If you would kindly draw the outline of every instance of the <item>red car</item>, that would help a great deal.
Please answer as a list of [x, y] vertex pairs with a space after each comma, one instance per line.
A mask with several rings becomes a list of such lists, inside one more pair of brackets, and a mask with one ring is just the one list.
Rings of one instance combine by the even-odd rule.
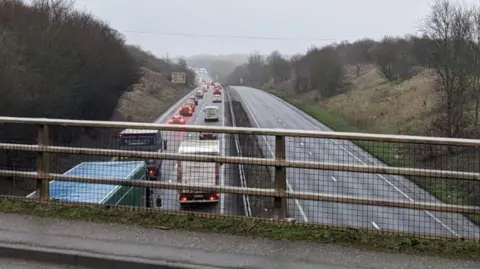
[[193, 109], [191, 105], [187, 104], [184, 105], [180, 108], [179, 113], [182, 116], [192, 116], [193, 114]]
[[186, 101], [188, 102], [183, 105], [187, 105], [191, 107], [193, 112], [195, 112], [196, 108], [196, 106], [194, 102], [192, 101]]
[[175, 115], [173, 116], [168, 120], [168, 124], [185, 124], [185, 120], [183, 116], [179, 115]]

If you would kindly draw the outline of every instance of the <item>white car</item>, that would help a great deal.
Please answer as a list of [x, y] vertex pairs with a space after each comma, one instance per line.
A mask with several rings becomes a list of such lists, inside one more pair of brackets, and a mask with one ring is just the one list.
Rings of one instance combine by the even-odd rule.
[[203, 90], [198, 90], [197, 92], [196, 90], [195, 96], [200, 99], [202, 99], [204, 94]]
[[212, 103], [213, 101], [213, 103], [222, 102], [222, 98], [221, 95], [213, 95]]
[[203, 111], [204, 113], [204, 120], [205, 122], [210, 121], [219, 121], [219, 115], [220, 109], [216, 106], [206, 106]]

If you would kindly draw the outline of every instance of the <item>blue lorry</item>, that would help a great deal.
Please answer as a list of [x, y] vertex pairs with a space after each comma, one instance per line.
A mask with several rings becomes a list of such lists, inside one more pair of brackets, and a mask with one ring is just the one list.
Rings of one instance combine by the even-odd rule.
[[[103, 204], [108, 205], [120, 205], [146, 207], [149, 198], [148, 189], [144, 187], [137, 187], [96, 183], [94, 184], [90, 183], [59, 181], [53, 180], [49, 183], [50, 187], [49, 193], [51, 199], [70, 202]], [[90, 177], [95, 177], [109, 179], [144, 180], [148, 179], [148, 171], [146, 161], [112, 161], [108, 162], [102, 161], [97, 162], [83, 162], [64, 173], [64, 175]], [[37, 193], [34, 192], [27, 196], [29, 198], [34, 198]]]

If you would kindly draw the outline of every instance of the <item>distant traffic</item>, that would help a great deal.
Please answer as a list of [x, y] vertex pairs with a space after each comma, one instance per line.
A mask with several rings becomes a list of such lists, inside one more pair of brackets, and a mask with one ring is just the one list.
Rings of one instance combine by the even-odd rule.
[[[50, 184], [50, 196], [55, 199], [59, 199], [74, 202], [85, 202], [105, 204], [153, 207], [154, 201], [157, 207], [161, 206], [162, 202], [158, 197], [154, 197], [153, 192], [150, 188], [134, 187], [127, 186], [58, 181], [52, 180]], [[120, 157], [106, 162], [82, 162], [64, 174], [73, 175], [88, 173], [92, 177], [99, 176], [113, 179], [162, 181], [162, 160]], [[118, 148], [124, 150], [159, 152], [167, 151], [168, 145], [165, 135], [160, 130], [126, 129], [119, 133], [117, 141]], [[187, 118], [192, 117], [199, 104], [199, 100], [204, 99], [206, 93], [212, 92], [212, 103], [223, 102], [222, 96], [223, 86], [216, 82], [207, 82], [199, 75], [198, 88], [191, 96], [188, 96], [167, 121], [168, 124], [187, 124]], [[219, 184], [220, 172], [220, 165], [215, 163], [202, 163], [180, 161], [176, 163], [176, 179], [179, 183], [207, 185], [215, 186]], [[220, 155], [220, 142], [216, 134], [206, 133], [200, 133], [197, 140], [189, 141], [181, 141], [177, 153]], [[221, 197], [214, 191], [199, 192], [191, 191], [177, 191], [176, 199], [180, 206], [187, 204], [194, 204], [217, 203]], [[220, 118], [220, 108], [215, 105], [204, 105], [202, 111], [205, 122], [218, 122]], [[33, 192], [27, 197], [33, 197], [37, 194]]]

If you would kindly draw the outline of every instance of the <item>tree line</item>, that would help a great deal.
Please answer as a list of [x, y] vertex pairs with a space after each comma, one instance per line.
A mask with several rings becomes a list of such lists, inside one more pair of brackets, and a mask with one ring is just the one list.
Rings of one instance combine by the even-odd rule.
[[[122, 94], [131, 90], [131, 85], [137, 82], [142, 76], [141, 68], [145, 67], [167, 75], [173, 71], [187, 72], [191, 84], [195, 76], [187, 69], [185, 61], [175, 64], [163, 59], [159, 59], [135, 46], [126, 46], [124, 36], [104, 22], [87, 13], [76, 11], [72, 3], [61, 0], [37, 0], [29, 5], [20, 0], [0, 0], [0, 115], [20, 117], [39, 117], [96, 120], [109, 120], [112, 116], [118, 101]], [[3, 125], [0, 129], [0, 139], [4, 141], [17, 142], [30, 142], [35, 139], [34, 127]], [[32, 168], [34, 158], [28, 158], [15, 152], [0, 151], [0, 165], [8, 167], [21, 167]], [[82, 132], [62, 129], [54, 132], [54, 143], [66, 145], [72, 143], [80, 136], [87, 134], [95, 135], [96, 129]]]
[[251, 54], [246, 64], [238, 66], [228, 78], [228, 83], [235, 85], [242, 84], [261, 88], [267, 84], [276, 87], [288, 83], [288, 87], [296, 93], [316, 92], [319, 98], [328, 98], [342, 93], [350, 89], [346, 74], [346, 66], [355, 67], [355, 76], [360, 76], [363, 66], [374, 63], [387, 80], [393, 83], [399, 83], [409, 79], [426, 69], [433, 69], [436, 75], [435, 89], [441, 97], [437, 105], [439, 117], [432, 123], [430, 135], [438, 135], [452, 137], [471, 137], [479, 134], [480, 92], [480, 7], [455, 4], [445, 0], [438, 0], [433, 4], [430, 12], [419, 29], [421, 34], [402, 37], [387, 36], [379, 41], [366, 38], [352, 42], [346, 41], [317, 48], [310, 48], [305, 55], [295, 55], [288, 59], [276, 50], [268, 56], [264, 57], [256, 53]]

